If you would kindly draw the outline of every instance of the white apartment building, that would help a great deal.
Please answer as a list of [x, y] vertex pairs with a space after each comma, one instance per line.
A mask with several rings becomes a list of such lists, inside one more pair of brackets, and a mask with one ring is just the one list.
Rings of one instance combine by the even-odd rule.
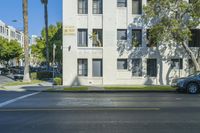
[[[148, 27], [146, 27], [139, 21], [142, 13], [142, 6], [147, 4], [147, 0], [63, 0], [63, 85], [69, 86], [76, 85], [134, 85], [164, 85], [169, 84], [174, 77], [181, 77], [186, 76], [193, 71], [193, 67], [191, 61], [184, 50], [180, 47], [160, 45], [157, 48], [152, 41], [148, 39]], [[189, 44], [195, 51], [196, 47], [200, 47], [200, 30], [192, 30], [193, 36]], [[139, 42], [136, 44], [131, 44], [134, 42]]]
[[11, 26], [9, 26], [2, 21], [0, 19], [0, 36], [1, 36], [9, 40], [9, 41], [12, 40], [17, 40], [21, 45], [22, 48], [24, 45], [24, 36], [23, 32], [18, 30], [15, 28]]
[[[0, 19], [0, 36], [4, 38], [8, 39], [8, 41], [13, 40], [17, 40], [20, 44], [22, 48], [24, 45], [24, 35], [22, 31], [20, 31], [13, 27], [8, 25], [2, 21]], [[18, 65], [17, 62], [18, 61], [14, 60], [10, 62], [13, 63], [10, 65], [16, 66]], [[19, 65], [22, 66], [23, 62], [24, 61], [20, 60], [20, 64]]]

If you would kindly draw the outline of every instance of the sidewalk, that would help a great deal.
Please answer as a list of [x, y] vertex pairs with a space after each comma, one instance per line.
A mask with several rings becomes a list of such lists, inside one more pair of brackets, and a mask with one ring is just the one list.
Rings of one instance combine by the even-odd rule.
[[0, 88], [4, 89], [2, 90], [13, 91], [43, 91], [48, 89], [52, 87], [52, 83], [50, 82], [41, 82], [43, 83], [34, 84], [24, 85], [10, 86], [3, 86], [1, 87], [0, 85]]

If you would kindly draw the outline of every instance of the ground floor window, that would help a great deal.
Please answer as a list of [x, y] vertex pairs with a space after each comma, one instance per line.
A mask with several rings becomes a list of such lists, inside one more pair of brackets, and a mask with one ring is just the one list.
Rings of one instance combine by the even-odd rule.
[[78, 76], [88, 76], [88, 60], [86, 59], [78, 59]]
[[195, 67], [193, 62], [192, 59], [189, 59], [188, 61], [189, 73], [190, 74], [196, 73], [195, 72]]
[[103, 75], [102, 63], [102, 59], [93, 59], [92, 65], [93, 71], [93, 77], [102, 77]]
[[127, 59], [118, 59], [117, 62], [117, 69], [120, 70], [126, 70], [127, 68]]
[[147, 76], [153, 77], [157, 77], [157, 59], [147, 59]]
[[179, 58], [180, 59], [171, 59], [171, 68], [176, 69], [183, 69], [183, 59]]
[[139, 77], [143, 76], [142, 75], [142, 59], [138, 58], [139, 59], [132, 59], [132, 76]]

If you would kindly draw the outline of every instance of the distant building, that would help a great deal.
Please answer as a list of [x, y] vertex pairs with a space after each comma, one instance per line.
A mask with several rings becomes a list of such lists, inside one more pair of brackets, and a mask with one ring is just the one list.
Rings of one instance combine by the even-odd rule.
[[32, 35], [30, 38], [30, 45], [36, 45], [37, 43], [37, 39], [40, 39], [40, 37], [36, 35]]
[[[9, 40], [9, 41], [11, 40], [15, 40], [19, 42], [22, 48], [23, 46], [24, 48], [24, 33], [22, 31], [18, 30], [17, 29], [13, 27], [8, 25], [2, 21], [0, 19], [0, 36]], [[22, 60], [18, 61], [17, 62], [14, 58], [14, 60], [10, 62], [11, 64], [9, 65], [14, 66], [19, 66], [17, 65], [21, 66], [23, 65], [23, 61]]]

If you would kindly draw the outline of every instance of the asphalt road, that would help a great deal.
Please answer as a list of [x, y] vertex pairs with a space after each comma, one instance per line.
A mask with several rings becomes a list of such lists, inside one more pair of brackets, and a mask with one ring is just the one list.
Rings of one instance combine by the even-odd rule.
[[200, 95], [193, 95], [173, 93], [47, 93], [43, 92], [39, 93], [35, 92], [25, 92], [21, 93], [9, 92], [0, 92], [0, 133], [200, 133]]

